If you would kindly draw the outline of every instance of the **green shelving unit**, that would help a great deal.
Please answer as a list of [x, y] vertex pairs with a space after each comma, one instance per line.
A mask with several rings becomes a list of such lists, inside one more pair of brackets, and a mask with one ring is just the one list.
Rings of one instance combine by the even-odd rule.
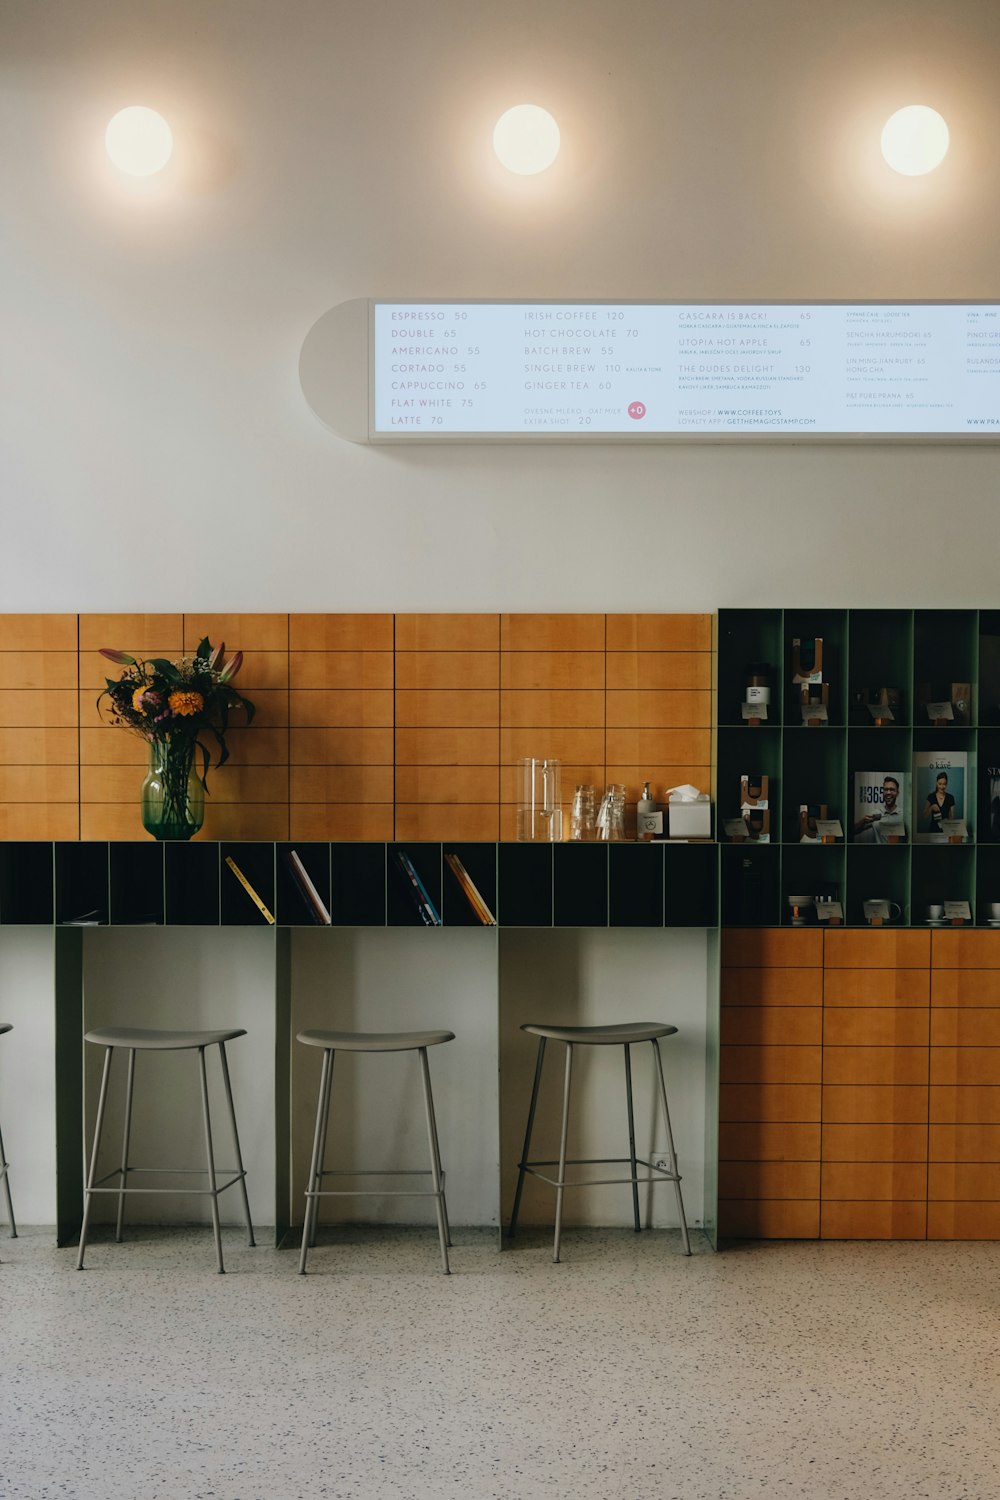
[[[1000, 900], [1000, 803], [994, 806], [988, 768], [1000, 765], [1000, 610], [800, 609], [720, 610], [718, 627], [717, 816], [720, 844], [720, 907], [723, 925], [788, 925], [792, 919], [790, 895], [833, 895], [841, 901], [847, 925], [865, 925], [863, 901], [880, 896], [898, 904], [902, 914], [892, 925], [924, 926], [930, 902], [968, 901], [973, 924], [988, 925], [992, 903]], [[963, 753], [967, 759], [964, 811], [970, 842], [952, 845], [915, 842], [911, 779], [915, 752]], [[907, 838], [898, 844], [853, 841], [854, 776], [859, 772], [902, 773], [906, 778], [903, 801]], [[792, 676], [792, 642], [823, 638], [823, 680], [829, 684], [825, 722], [807, 724]], [[724, 835], [724, 821], [740, 815], [740, 776], [748, 772], [769, 776], [770, 842], [731, 842]], [[844, 838], [833, 844], [801, 843], [798, 808], [823, 803], [844, 828]], [[749, 723], [742, 714], [749, 668], [764, 662], [770, 665], [771, 699], [765, 720]], [[877, 723], [866, 702], [882, 686], [899, 690], [891, 721]], [[929, 718], [927, 703], [959, 700], [954, 721], [944, 725]], [[956, 688], [968, 684], [967, 699]]]

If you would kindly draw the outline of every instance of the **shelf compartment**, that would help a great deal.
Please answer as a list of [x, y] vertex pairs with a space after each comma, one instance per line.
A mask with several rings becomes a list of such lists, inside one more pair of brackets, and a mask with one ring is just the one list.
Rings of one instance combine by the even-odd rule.
[[771, 701], [767, 721], [780, 725], [782, 713], [783, 669], [782, 611], [778, 610], [720, 610], [718, 630], [718, 713], [720, 725], [747, 727], [740, 710], [746, 696], [747, 670], [751, 663], [766, 663], [770, 668]]
[[662, 927], [664, 923], [664, 863], [662, 842], [651, 842], [646, 844], [615, 843], [608, 845], [609, 865], [609, 887], [608, 922], [610, 927]]
[[109, 918], [109, 845], [104, 842], [85, 841], [78, 843], [56, 843], [55, 848], [55, 899], [56, 921], [57, 925], [107, 925]]
[[[804, 733], [825, 733], [832, 727], [842, 727], [846, 720], [847, 636], [847, 612], [843, 610], [808, 610], [786, 611], [784, 617], [784, 645], [783, 722], [790, 728], [798, 727]], [[828, 730], [811, 730], [803, 725], [800, 701], [800, 687], [792, 684], [792, 643], [794, 638], [803, 639], [823, 638], [822, 678], [829, 684]]]
[[330, 910], [334, 926], [385, 927], [387, 919], [387, 846], [379, 841], [353, 843], [334, 843], [331, 847], [331, 891]]
[[667, 927], [713, 927], [717, 924], [718, 860], [718, 846], [711, 844], [673, 844], [664, 842], [664, 922]]
[[[492, 915], [496, 917], [497, 861], [497, 845], [493, 843], [472, 843], [444, 844], [444, 854], [454, 854], [461, 862]], [[443, 918], [445, 926], [479, 927], [484, 925], [470, 903], [446, 859], [442, 874]]]
[[225, 862], [230, 856], [273, 916], [275, 907], [275, 844], [260, 842], [231, 842], [220, 844], [221, 919], [224, 926], [253, 926], [269, 925], [265, 917], [230, 867]]
[[54, 913], [54, 852], [52, 843], [47, 842], [17, 842], [0, 844], [0, 924], [51, 925]]
[[292, 871], [289, 856], [294, 851], [300, 859], [322, 902], [331, 913], [330, 844], [321, 842], [285, 842], [276, 845], [276, 922], [283, 926], [307, 926], [324, 925], [313, 913], [312, 905], [300, 886]]
[[975, 920], [976, 911], [975, 894], [975, 850], [973, 845], [951, 846], [920, 845], [913, 848], [911, 868], [911, 924], [917, 927], [926, 921], [928, 904], [949, 901], [967, 901], [970, 905], [970, 921]]
[[581, 843], [560, 843], [554, 846], [554, 926], [559, 927], [606, 927], [609, 920], [609, 845], [604, 843]]
[[858, 701], [860, 694], [867, 693], [873, 702], [872, 694], [881, 688], [895, 688], [899, 694], [899, 704], [892, 707], [894, 727], [907, 728], [912, 720], [913, 650], [913, 616], [910, 610], [876, 610], [860, 609], [849, 613], [848, 722], [859, 727], [875, 725], [866, 703]]
[[924, 705], [929, 701], [950, 700], [953, 684], [968, 683], [971, 693], [967, 726], [975, 726], [978, 670], [979, 618], [975, 610], [917, 610], [914, 615], [914, 657], [913, 722], [915, 727], [927, 722]]
[[830, 818], [839, 818], [847, 834], [847, 808], [844, 799], [845, 777], [845, 743], [843, 734], [829, 731], [808, 730], [801, 733], [789, 731], [784, 735], [783, 786], [781, 810], [782, 843], [796, 844], [801, 839], [800, 810], [801, 805], [826, 804]]
[[716, 827], [719, 840], [724, 841], [723, 821], [740, 816], [740, 797], [741, 777], [745, 774], [767, 774], [769, 781], [770, 841], [777, 842], [781, 839], [782, 734], [780, 726], [767, 724], [757, 729], [720, 729], [718, 737], [716, 792]]
[[432, 925], [424, 922], [411, 891], [413, 887], [407, 875], [401, 867], [397, 856], [402, 853], [409, 859], [439, 916], [442, 912], [442, 846], [438, 843], [408, 842], [404, 844], [389, 844], [386, 848], [386, 921], [389, 926], [406, 927]]
[[720, 847], [721, 860], [722, 920], [724, 926], [776, 926], [780, 924], [780, 848], [776, 845], [733, 844]]
[[118, 842], [110, 843], [110, 921], [112, 925], [163, 925], [165, 921], [164, 876], [165, 859], [163, 843], [150, 841], [145, 843]]
[[503, 843], [498, 846], [498, 920], [503, 926], [548, 927], [553, 923], [553, 850], [559, 845], [526, 843]]
[[[818, 896], [827, 896], [840, 901], [845, 910], [846, 850], [844, 845], [799, 844], [782, 848], [781, 873], [781, 919], [784, 924], [791, 924], [792, 910], [788, 899], [793, 895], [804, 895], [814, 899]], [[807, 923], [816, 924], [815, 907], [808, 907], [806, 914]]]
[[[220, 922], [220, 846], [218, 842], [197, 840], [190, 843], [167, 843], [164, 848], [165, 917], [168, 926], [218, 926]], [[232, 880], [231, 873], [226, 869], [226, 880]]]
[[910, 920], [910, 849], [908, 844], [896, 845], [852, 845], [847, 849], [846, 920], [850, 925], [867, 926], [863, 905], [864, 900], [884, 899], [897, 903], [901, 909], [901, 915], [887, 925], [898, 927], [907, 925]]
[[978, 659], [979, 684], [977, 697], [978, 721], [980, 725], [1000, 728], [1000, 610], [980, 611], [979, 624]]

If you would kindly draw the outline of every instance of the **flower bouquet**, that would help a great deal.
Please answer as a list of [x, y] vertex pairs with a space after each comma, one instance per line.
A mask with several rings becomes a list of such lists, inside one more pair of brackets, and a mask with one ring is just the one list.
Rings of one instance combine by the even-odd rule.
[[157, 839], [187, 840], [202, 827], [208, 771], [212, 763], [212, 752], [205, 739], [213, 738], [218, 751], [218, 767], [230, 757], [226, 741], [230, 711], [245, 712], [247, 725], [253, 721], [254, 705], [230, 685], [243, 662], [243, 652], [236, 652], [226, 663], [224, 642], [214, 649], [206, 636], [193, 655], [174, 662], [162, 658], [138, 659], [125, 652], [102, 648], [101, 654], [125, 669], [117, 680], [109, 679], [96, 704], [111, 724], [130, 730], [148, 742], [150, 749], [149, 771], [142, 786], [142, 812], [144, 827]]

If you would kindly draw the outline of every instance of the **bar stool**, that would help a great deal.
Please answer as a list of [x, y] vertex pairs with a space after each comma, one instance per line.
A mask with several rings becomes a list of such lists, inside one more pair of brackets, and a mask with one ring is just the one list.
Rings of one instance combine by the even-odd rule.
[[[569, 1187], [631, 1183], [635, 1232], [641, 1230], [638, 1183], [674, 1182], [685, 1256], [692, 1254], [680, 1186], [681, 1180], [671, 1128], [659, 1038], [678, 1033], [674, 1025], [648, 1022], [636, 1022], [605, 1026], [557, 1026], [524, 1023], [520, 1030], [540, 1037], [533, 1086], [515, 1197], [508, 1235], [514, 1237], [526, 1172], [556, 1188], [556, 1204], [553, 1261], [559, 1264], [564, 1188]], [[573, 1057], [575, 1045], [623, 1045], [624, 1051], [630, 1154], [628, 1158], [567, 1159], [567, 1144]], [[650, 1042], [654, 1051], [668, 1147], [669, 1171], [636, 1156], [630, 1047], [639, 1042]], [[529, 1161], [531, 1138], [547, 1041], [551, 1040], [566, 1043], [566, 1053], [559, 1161]], [[621, 1164], [630, 1164], [630, 1177], [575, 1183], [566, 1181], [566, 1166]], [[559, 1177], [553, 1178], [536, 1169], [556, 1165]], [[654, 1175], [640, 1178], [637, 1174], [640, 1165]]]
[[[127, 1175], [138, 1172], [176, 1175], [207, 1174], [210, 1187], [178, 1190], [210, 1197], [218, 1273], [224, 1273], [218, 1197], [225, 1190], [239, 1182], [241, 1192], [249, 1246], [255, 1244], [225, 1048], [225, 1043], [247, 1034], [245, 1029], [172, 1031], [125, 1027], [104, 1027], [85, 1032], [85, 1041], [106, 1048], [91, 1157], [85, 1189], [85, 1204], [76, 1269], [84, 1269], [84, 1257], [93, 1198], [97, 1194], [117, 1194], [118, 1203], [115, 1240], [120, 1243], [123, 1237], [125, 1198], [128, 1194], [172, 1192], [176, 1189], [127, 1186]], [[198, 1050], [206, 1153], [206, 1168], [144, 1168], [129, 1165], [129, 1154], [136, 1051], [156, 1052]], [[96, 1173], [105, 1115], [112, 1058], [116, 1047], [129, 1051], [121, 1165], [97, 1180]], [[237, 1167], [216, 1169], [211, 1124], [205, 1055], [207, 1047], [218, 1046]], [[219, 1171], [229, 1178], [219, 1185]], [[119, 1179], [116, 1186], [105, 1186], [113, 1178]]]
[[[0, 1180], [2, 1180], [8, 1220], [10, 1237], [15, 1239], [17, 1235], [8, 1176], [9, 1166], [5, 1154], [2, 1135], [0, 1133]], [[4, 1035], [13, 1029], [11, 1023], [0, 1023], [0, 1035]]]
[[[317, 1030], [305, 1030], [297, 1034], [297, 1040], [305, 1045], [322, 1048], [324, 1053], [310, 1171], [306, 1193], [306, 1207], [298, 1274], [305, 1274], [308, 1249], [315, 1244], [319, 1199], [328, 1196], [432, 1196], [435, 1200], [443, 1274], [450, 1274], [448, 1248], [451, 1242], [445, 1195], [445, 1175], [442, 1167], [426, 1049], [455, 1039], [452, 1031], [434, 1031], [391, 1033], [369, 1033]], [[331, 1090], [335, 1055], [339, 1051], [358, 1053], [382, 1053], [414, 1050], [419, 1052], [431, 1168], [404, 1171], [384, 1170], [324, 1170], [330, 1111]], [[419, 1176], [430, 1175], [434, 1186], [430, 1191], [389, 1190], [385, 1195], [377, 1190], [322, 1189], [322, 1180], [327, 1177]]]

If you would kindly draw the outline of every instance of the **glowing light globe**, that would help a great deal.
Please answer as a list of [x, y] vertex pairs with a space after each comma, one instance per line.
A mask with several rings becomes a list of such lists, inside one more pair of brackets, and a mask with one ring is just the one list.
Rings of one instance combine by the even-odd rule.
[[881, 142], [882, 153], [889, 166], [902, 175], [923, 175], [933, 170], [941, 163], [949, 148], [949, 133], [947, 123], [937, 111], [925, 105], [912, 105], [900, 109], [889, 118], [882, 131]]
[[107, 153], [113, 165], [128, 175], [144, 177], [154, 175], [167, 165], [173, 151], [173, 137], [169, 126], [164, 118], [153, 109], [137, 105], [124, 108], [112, 118], [106, 129], [105, 142]]
[[534, 175], [548, 168], [555, 159], [560, 149], [560, 132], [556, 121], [548, 111], [536, 105], [522, 104], [507, 110], [497, 121], [493, 134], [494, 150], [501, 163], [511, 172], [521, 175]]

